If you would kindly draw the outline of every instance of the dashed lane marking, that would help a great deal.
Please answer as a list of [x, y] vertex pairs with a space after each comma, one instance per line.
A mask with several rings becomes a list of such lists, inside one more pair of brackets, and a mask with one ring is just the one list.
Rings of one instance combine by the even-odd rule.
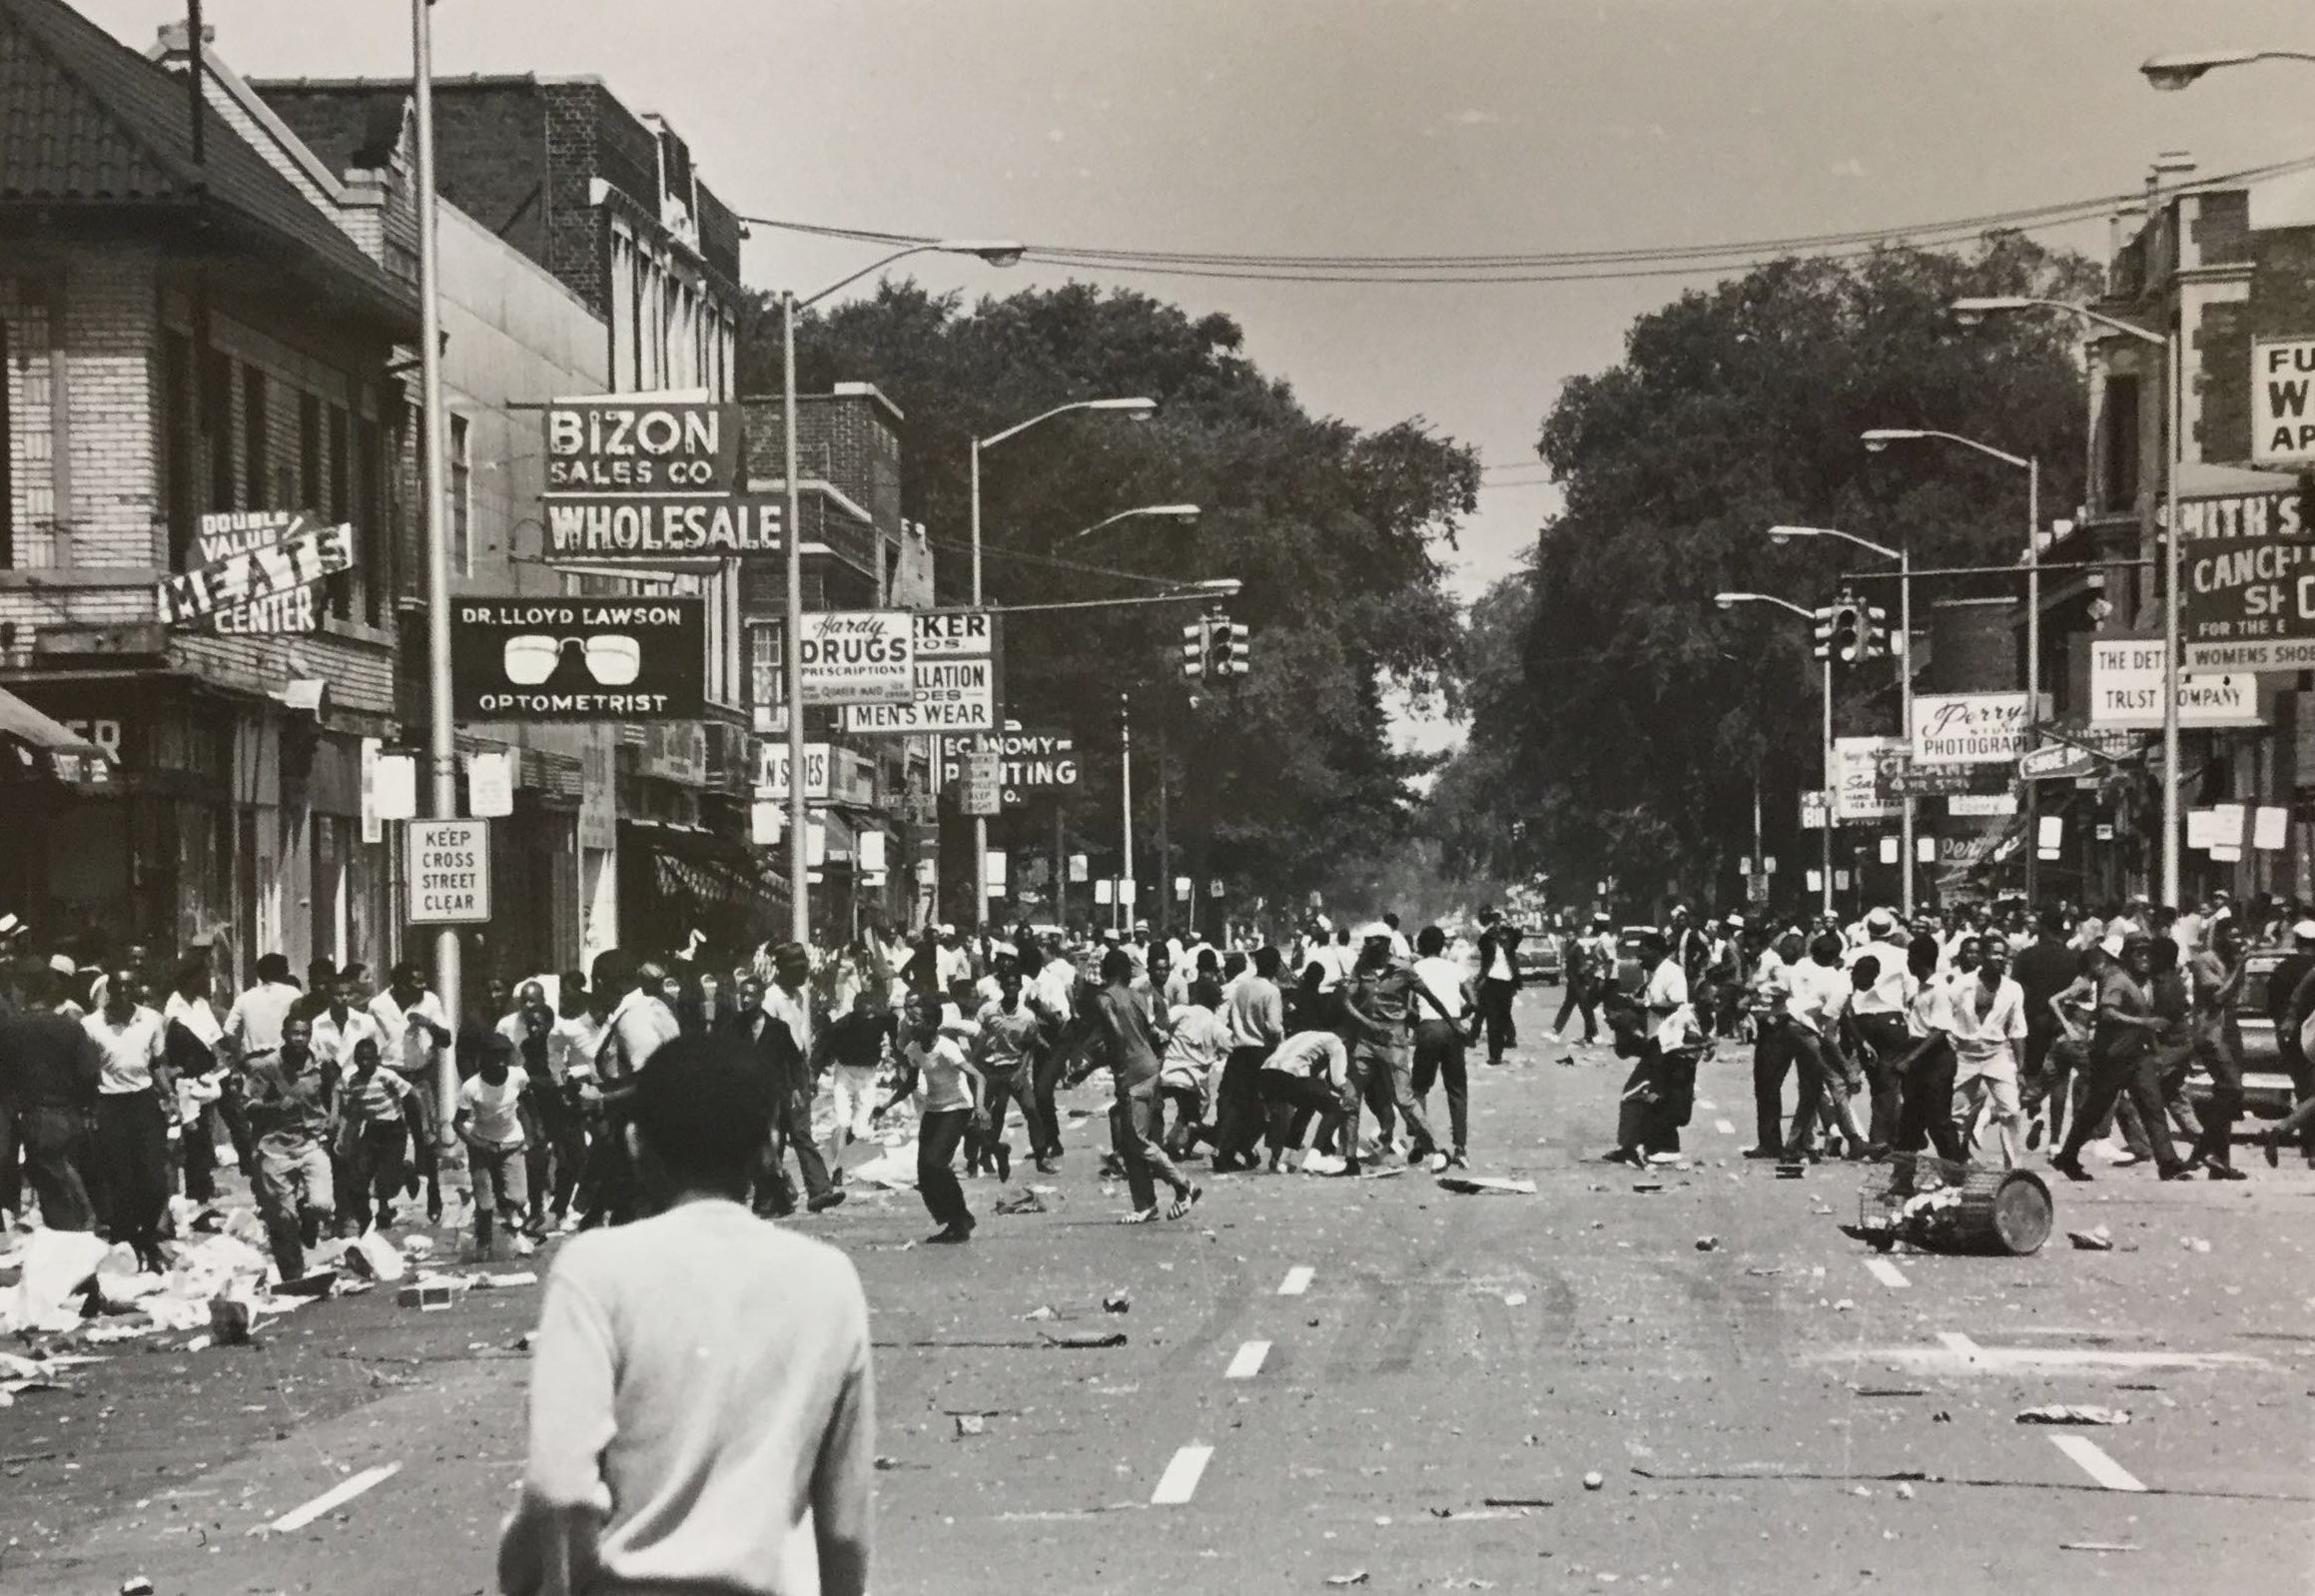
[[351, 1476], [329, 1490], [267, 1524], [270, 1531], [288, 1532], [300, 1529], [365, 1493], [397, 1473], [401, 1465], [396, 1462], [372, 1468]]
[[1694, 1106], [1708, 1113], [1717, 1113], [1717, 1104], [1707, 1100], [1697, 1099]]
[[2146, 1486], [2087, 1437], [2054, 1433], [2049, 1438], [2056, 1447], [2078, 1465], [2098, 1484], [2106, 1489], [2127, 1492], [2144, 1492]]
[[1715, 1130], [1722, 1135], [1736, 1135], [1736, 1129], [1732, 1122], [1724, 1117], [1714, 1122]]
[[1962, 1332], [1937, 1332], [1936, 1339], [1949, 1351], [1967, 1357], [1975, 1357], [1980, 1349], [1972, 1339]]
[[1899, 1267], [1889, 1260], [1879, 1257], [1866, 1259], [1865, 1266], [1883, 1283], [1893, 1289], [1903, 1289], [1910, 1286], [1910, 1280]]
[[1268, 1340], [1252, 1340], [1241, 1344], [1226, 1370], [1225, 1377], [1229, 1379], [1249, 1379], [1257, 1375], [1261, 1369], [1271, 1345]]
[[1314, 1273], [1313, 1267], [1300, 1265], [1290, 1268], [1279, 1285], [1276, 1295], [1291, 1296], [1303, 1294], [1311, 1283]]
[[1192, 1444], [1179, 1448], [1167, 1465], [1151, 1499], [1153, 1505], [1180, 1505], [1190, 1501], [1213, 1450], [1212, 1446]]

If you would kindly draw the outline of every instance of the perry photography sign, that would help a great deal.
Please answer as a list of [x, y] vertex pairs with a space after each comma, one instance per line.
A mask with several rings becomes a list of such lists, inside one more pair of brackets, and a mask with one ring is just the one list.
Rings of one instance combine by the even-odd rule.
[[2184, 575], [2181, 626], [2184, 668], [2198, 671], [2294, 671], [2315, 667], [2315, 540], [2303, 521], [2297, 488], [2282, 491], [2182, 501]]
[[179, 624], [221, 612], [246, 611], [232, 630], [268, 632], [312, 630], [315, 624], [293, 625], [302, 613], [319, 623], [311, 602], [311, 585], [354, 566], [352, 526], [314, 526], [293, 513], [284, 524], [267, 519], [244, 529], [244, 538], [227, 537], [219, 546], [235, 549], [208, 563], [161, 579], [157, 594], [158, 615], [163, 624]]
[[737, 489], [738, 413], [736, 405], [641, 396], [552, 401], [545, 409], [546, 492], [550, 495], [610, 493], [727, 495]]
[[704, 713], [706, 628], [703, 599], [655, 596], [646, 598], [512, 597], [458, 598], [452, 602], [451, 633], [454, 716], [477, 721], [638, 722], [697, 719]]
[[2030, 723], [2027, 694], [2019, 692], [1936, 695], [1917, 695], [1913, 702], [1912, 755], [1916, 766], [1987, 763], [2015, 761], [2026, 749]]
[[804, 703], [811, 704], [907, 703], [914, 697], [915, 630], [913, 613], [905, 610], [819, 611], [804, 614], [799, 648]]

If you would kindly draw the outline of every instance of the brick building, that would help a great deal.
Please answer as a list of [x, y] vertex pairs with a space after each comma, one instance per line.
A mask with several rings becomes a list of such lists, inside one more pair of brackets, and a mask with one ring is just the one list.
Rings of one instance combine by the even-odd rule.
[[[2242, 188], [2175, 195], [2156, 204], [2113, 256], [2103, 310], [2162, 334], [2176, 329], [2182, 349], [2180, 514], [2190, 561], [2198, 544], [2281, 523], [2286, 502], [2302, 492], [2294, 472], [2315, 464], [2256, 460], [2251, 432], [2253, 341], [2315, 335], [2315, 183], [2302, 173]], [[2162, 515], [2170, 449], [2164, 352], [2123, 335], [2103, 335], [2089, 343], [2088, 472], [2084, 513], [2042, 556], [2048, 561], [2113, 561], [2110, 567], [2044, 583], [2045, 671], [2060, 723], [2088, 724], [2092, 710], [2091, 655], [2096, 641], [2161, 635]], [[2293, 810], [2283, 848], [2245, 847], [2237, 860], [2189, 847], [2183, 856], [2182, 887], [2190, 899], [2218, 889], [2312, 895], [2310, 828], [2300, 811], [2315, 792], [2315, 695], [2300, 672], [2269, 672], [2241, 684], [2251, 726], [2182, 727], [2182, 810], [2228, 804]], [[2158, 756], [2149, 751], [2083, 779], [2043, 783], [2043, 809], [2067, 823], [2057, 884], [2095, 899], [2158, 886]]]
[[[392, 951], [393, 856], [383, 833], [362, 823], [363, 740], [394, 735], [395, 460], [405, 416], [393, 360], [418, 327], [403, 209], [384, 187], [341, 183], [268, 153], [262, 130], [213, 74], [198, 119], [185, 77], [122, 46], [57, 0], [0, 0], [0, 677], [25, 699], [118, 752], [111, 790], [78, 796], [16, 786], [0, 794], [0, 898], [91, 956], [136, 940], [171, 949], [220, 931], [229, 969], [260, 948], [381, 964]], [[256, 637], [157, 622], [156, 583], [190, 561], [204, 511], [298, 509], [353, 526], [357, 568], [327, 582], [316, 631]]]

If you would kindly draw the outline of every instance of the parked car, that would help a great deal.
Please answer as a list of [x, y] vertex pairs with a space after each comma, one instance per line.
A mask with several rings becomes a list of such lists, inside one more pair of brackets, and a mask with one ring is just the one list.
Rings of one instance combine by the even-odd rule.
[[[2236, 1018], [2243, 1045], [2243, 1087], [2247, 1113], [2259, 1119], [2280, 1119], [2289, 1113], [2295, 1100], [2292, 1083], [2282, 1064], [2275, 1026], [2269, 1016], [2270, 978], [2285, 955], [2279, 950], [2261, 950], [2249, 954], [2244, 980], [2236, 1002]], [[2198, 1114], [2205, 1110], [2212, 1087], [2207, 1072], [2199, 1063], [2191, 1069], [2185, 1083], [2185, 1093]]]
[[1520, 976], [1527, 983], [1556, 984], [1562, 979], [1561, 934], [1538, 923], [1519, 923], [1520, 941], [1516, 948], [1515, 959]]
[[1657, 928], [1650, 926], [1626, 926], [1619, 929], [1615, 978], [1618, 989], [1635, 995], [1645, 988], [1651, 971], [1641, 953], [1640, 939], [1657, 933]]

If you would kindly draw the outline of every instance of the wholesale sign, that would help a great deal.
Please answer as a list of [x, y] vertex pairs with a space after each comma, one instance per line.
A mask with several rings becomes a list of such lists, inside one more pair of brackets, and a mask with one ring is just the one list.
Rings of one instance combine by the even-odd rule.
[[775, 554], [781, 551], [782, 502], [776, 497], [612, 497], [597, 495], [546, 499], [546, 558], [569, 561], [659, 561]]
[[472, 721], [641, 722], [695, 720], [704, 713], [706, 656], [705, 600], [699, 598], [655, 596], [644, 598], [458, 598], [451, 603], [451, 668], [455, 719]]
[[2021, 692], [1915, 696], [1913, 704], [1912, 755], [1915, 766], [2013, 762], [2026, 751], [2031, 724], [2027, 695]]
[[2251, 414], [2252, 458], [2255, 463], [2296, 465], [2315, 462], [2315, 338], [2253, 341], [2251, 356]]
[[2315, 540], [2302, 520], [2299, 495], [2295, 490], [2192, 500], [2181, 502], [2183, 576], [2181, 618], [2184, 667], [2197, 671], [2295, 671], [2315, 667]]
[[916, 638], [913, 613], [903, 610], [806, 612], [801, 630], [800, 657], [803, 700], [806, 704], [909, 703], [915, 694]]
[[283, 632], [314, 629], [319, 620], [312, 585], [354, 567], [352, 525], [317, 526], [292, 513], [287, 516], [205, 517], [205, 529], [218, 520], [248, 520], [251, 525], [214, 532], [223, 556], [189, 570], [162, 578], [157, 595], [159, 619], [165, 624], [178, 624], [216, 614], [220, 631]]

